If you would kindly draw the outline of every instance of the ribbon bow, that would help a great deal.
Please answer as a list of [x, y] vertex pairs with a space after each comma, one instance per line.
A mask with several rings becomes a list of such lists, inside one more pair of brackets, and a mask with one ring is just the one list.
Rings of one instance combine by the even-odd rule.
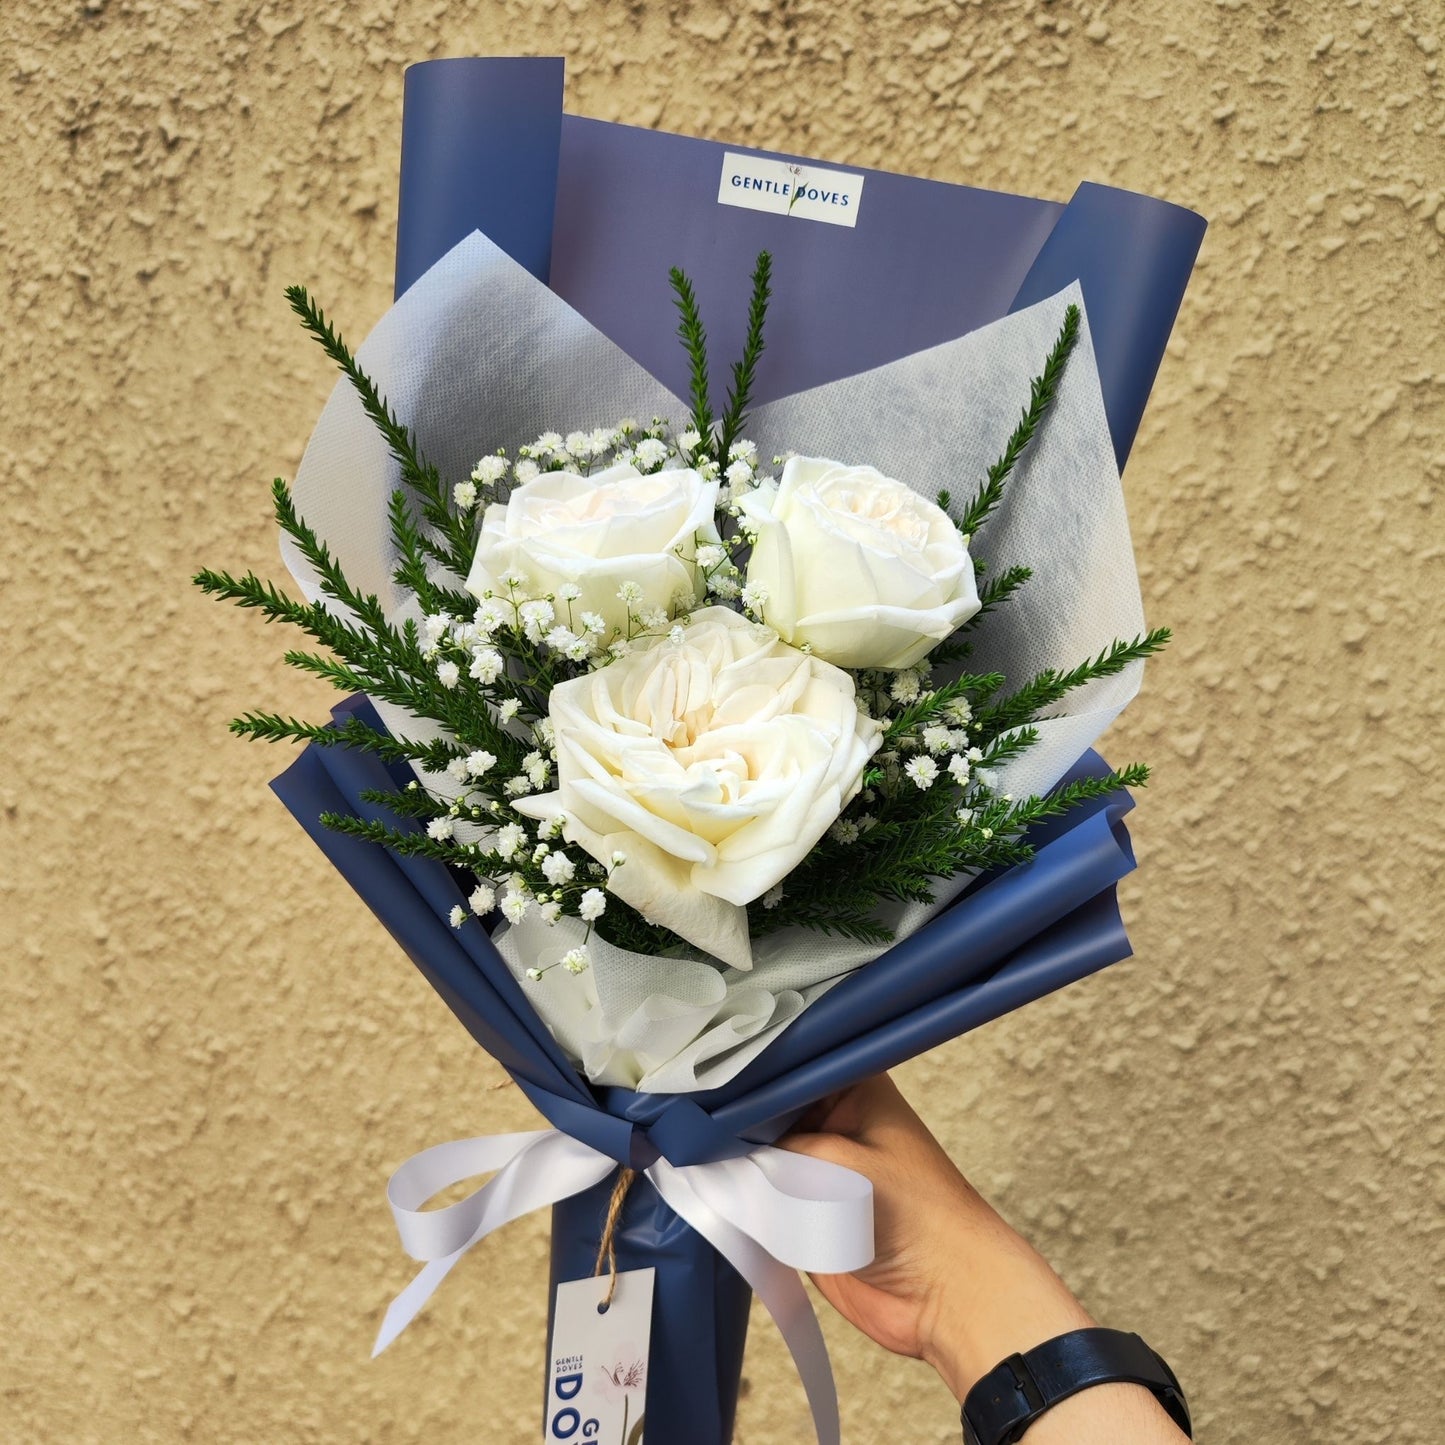
[[[809, 1401], [819, 1445], [838, 1445], [840, 1430], [836, 1391], [825, 1342], [797, 1271], [846, 1274], [867, 1265], [873, 1258], [872, 1188], [868, 1180], [846, 1168], [766, 1145], [744, 1156], [681, 1166], [659, 1157], [642, 1172], [669, 1206], [733, 1265], [768, 1309], [793, 1357]], [[426, 1266], [388, 1308], [373, 1350], [374, 1358], [405, 1329], [464, 1253], [499, 1226], [593, 1187], [617, 1168], [615, 1159], [558, 1130], [548, 1130], [458, 1140], [428, 1148], [402, 1164], [390, 1179], [387, 1193], [404, 1250]], [[465, 1199], [438, 1211], [421, 1208], [440, 1191], [473, 1176], [494, 1171], [494, 1177]]]

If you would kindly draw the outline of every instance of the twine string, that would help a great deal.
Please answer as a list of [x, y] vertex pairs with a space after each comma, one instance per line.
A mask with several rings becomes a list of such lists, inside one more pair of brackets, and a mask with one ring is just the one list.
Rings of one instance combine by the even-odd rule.
[[602, 1310], [609, 1308], [614, 1299], [617, 1282], [617, 1268], [615, 1235], [628, 1194], [637, 1174], [632, 1168], [622, 1167], [610, 1198], [594, 1270], [594, 1276], [601, 1276], [605, 1265], [609, 1275], [607, 1294], [601, 1305]]

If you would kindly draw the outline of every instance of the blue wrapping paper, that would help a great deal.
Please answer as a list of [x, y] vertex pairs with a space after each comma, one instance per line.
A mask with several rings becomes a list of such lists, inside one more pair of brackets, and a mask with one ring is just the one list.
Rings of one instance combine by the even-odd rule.
[[[716, 205], [722, 152], [746, 149], [562, 115], [560, 60], [436, 60], [412, 67], [406, 77], [396, 284], [398, 294], [472, 229], [481, 229], [679, 395], [687, 392], [685, 360], [673, 337], [654, 324], [673, 264], [694, 277], [717, 356], [739, 352], [751, 260], [765, 246], [804, 283], [775, 297], [756, 391], [759, 402], [850, 375], [962, 334], [1081, 281], [1118, 463], [1128, 455], [1204, 229], [1201, 218], [1162, 201], [1085, 183], [1066, 205], [864, 170], [864, 201], [854, 230]], [[1114, 886], [1134, 862], [1124, 824], [1127, 796], [1101, 800], [1035, 830], [1036, 858], [1029, 865], [980, 879], [932, 922], [824, 995], [727, 1085], [680, 1097], [587, 1086], [541, 1024], [478, 920], [452, 930], [446, 914], [465, 899], [460, 881], [436, 861], [404, 858], [320, 827], [322, 811], [377, 815], [360, 793], [404, 782], [411, 775], [368, 754], [309, 746], [272, 787], [475, 1038], [500, 1062], [550, 1123], [630, 1167], [707, 1162], [777, 1138], [810, 1103], [1129, 955]], [[732, 1437], [750, 1294], [740, 1277], [645, 1184], [630, 1192], [616, 1239], [619, 1268], [658, 1267], [646, 1409], [650, 1440], [725, 1445]], [[553, 1209], [552, 1284], [592, 1273], [611, 1180]], [[381, 724], [359, 697], [336, 709]], [[1075, 772], [1107, 771], [1091, 752]]]

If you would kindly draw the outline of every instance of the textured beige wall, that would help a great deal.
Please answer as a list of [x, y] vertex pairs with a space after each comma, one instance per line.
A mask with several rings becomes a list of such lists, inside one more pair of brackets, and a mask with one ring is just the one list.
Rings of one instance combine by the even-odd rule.
[[[197, 562], [278, 571], [265, 483], [293, 467], [331, 378], [284, 308], [281, 286], [302, 278], [360, 335], [389, 300], [402, 67], [432, 54], [565, 53], [574, 111], [1064, 199], [1086, 177], [1174, 197], [1214, 221], [1126, 479], [1150, 615], [1180, 632], [1109, 749], [1160, 765], [1135, 821], [1143, 872], [1126, 890], [1138, 958], [903, 1069], [905, 1086], [973, 1177], [1043, 1247], [1104, 1319], [1142, 1330], [1179, 1365], [1210, 1442], [1438, 1441], [1445, 1132], [1441, 1090], [1441, 479], [1445, 471], [1445, 132], [1439, 0], [1056, 0], [462, 5], [455, 0], [6, 0], [0, 7], [0, 244], [6, 272], [0, 358], [0, 591], [6, 655], [0, 687], [0, 957], [0, 1439], [17, 1441], [530, 1440], [544, 1318], [545, 1220], [527, 1220], [469, 1259], [402, 1343], [374, 1364], [366, 1356], [382, 1305], [408, 1276], [381, 1197], [388, 1169], [426, 1142], [528, 1124], [528, 1110], [265, 791], [284, 755], [227, 739], [224, 719], [259, 701], [316, 712], [330, 699], [279, 667], [279, 636], [190, 592]], [[957, 1439], [950, 1403], [923, 1366], [887, 1358], [830, 1318], [848, 1441]], [[804, 1439], [803, 1399], [774, 1332], [757, 1320], [738, 1435], [743, 1445]]]

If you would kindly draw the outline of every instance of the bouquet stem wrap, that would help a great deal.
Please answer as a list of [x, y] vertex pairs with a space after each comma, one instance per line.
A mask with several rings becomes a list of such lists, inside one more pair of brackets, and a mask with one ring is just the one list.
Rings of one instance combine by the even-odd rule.
[[[748, 1326], [751, 1290], [741, 1276], [708, 1242], [676, 1214], [656, 1190], [639, 1178], [628, 1192], [614, 1236], [618, 1271], [655, 1267], [654, 1320], [646, 1395], [646, 1415], [649, 1437], [659, 1441], [687, 1439], [701, 1445], [726, 1445], [732, 1438]], [[552, 1208], [550, 1291], [554, 1300], [558, 1283], [591, 1274], [616, 1175]]]

